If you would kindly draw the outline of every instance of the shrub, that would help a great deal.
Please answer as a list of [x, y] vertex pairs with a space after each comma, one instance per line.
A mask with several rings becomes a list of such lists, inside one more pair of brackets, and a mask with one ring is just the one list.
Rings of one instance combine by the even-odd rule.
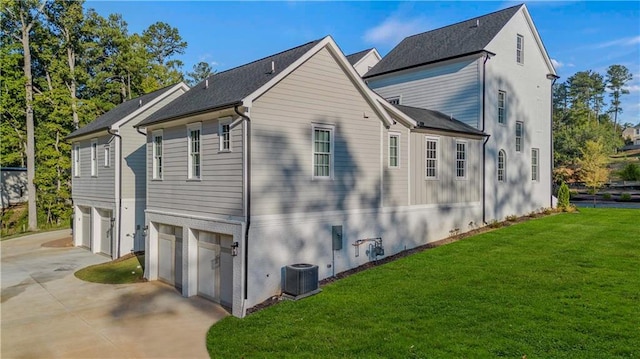
[[515, 215], [510, 215], [506, 217], [506, 220], [510, 222], [513, 222], [517, 220], [517, 216]]
[[487, 225], [489, 228], [498, 228], [502, 227], [503, 224], [495, 219], [494, 219], [490, 221], [489, 222]]
[[640, 166], [634, 163], [628, 163], [619, 173], [620, 177], [625, 181], [640, 181]]
[[620, 197], [620, 200], [623, 201], [630, 201], [631, 199], [631, 195], [628, 193], [622, 193]]
[[603, 195], [603, 199], [606, 200], [611, 200], [612, 196], [610, 193], [604, 193]]
[[563, 209], [569, 206], [570, 192], [568, 186], [563, 182], [560, 187], [558, 191], [558, 207], [562, 209]]

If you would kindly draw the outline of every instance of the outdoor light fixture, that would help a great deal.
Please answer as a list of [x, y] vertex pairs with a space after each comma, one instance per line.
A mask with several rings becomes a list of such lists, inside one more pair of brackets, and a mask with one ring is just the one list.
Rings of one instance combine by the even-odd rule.
[[237, 256], [238, 252], [238, 248], [239, 244], [238, 242], [233, 242], [231, 246], [231, 255], [233, 256]]

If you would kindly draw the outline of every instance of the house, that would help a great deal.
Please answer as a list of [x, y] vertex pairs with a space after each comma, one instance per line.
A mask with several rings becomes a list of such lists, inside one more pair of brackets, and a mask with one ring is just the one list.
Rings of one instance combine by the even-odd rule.
[[227, 306], [235, 316], [243, 317], [248, 309], [281, 292], [284, 267], [297, 263], [317, 264], [320, 280], [385, 256], [482, 225], [482, 146], [487, 136], [475, 126], [470, 126], [443, 112], [391, 103], [370, 90], [330, 36], [317, 40], [211, 76], [136, 125], [147, 134], [146, 279], [164, 281], [179, 288], [184, 296], [200, 295]]
[[28, 200], [27, 183], [27, 169], [22, 167], [1, 167], [0, 172], [1, 187], [0, 194], [2, 209], [10, 207], [14, 205], [26, 202]]
[[381, 59], [381, 56], [375, 48], [371, 48], [346, 56], [348, 61], [356, 70], [359, 75], [362, 76], [378, 63]]
[[145, 156], [146, 139], [144, 135], [137, 132], [133, 125], [150, 115], [186, 91], [189, 87], [181, 83], [124, 102], [66, 137], [72, 144], [72, 198], [74, 206], [73, 237], [75, 246], [83, 246], [95, 253], [101, 253], [113, 258], [118, 258], [131, 252], [144, 250], [143, 230], [146, 189]]
[[440, 111], [490, 135], [481, 151], [483, 166], [483, 221], [500, 220], [510, 215], [522, 215], [540, 208], [552, 206], [551, 178], [552, 166], [551, 97], [552, 87], [557, 75], [526, 6], [518, 5], [506, 9], [405, 38], [363, 77], [368, 85], [391, 103], [424, 108]]
[[633, 145], [640, 145], [640, 124], [638, 124], [632, 127], [628, 127], [623, 130], [622, 136], [625, 140], [630, 141], [631, 141]]

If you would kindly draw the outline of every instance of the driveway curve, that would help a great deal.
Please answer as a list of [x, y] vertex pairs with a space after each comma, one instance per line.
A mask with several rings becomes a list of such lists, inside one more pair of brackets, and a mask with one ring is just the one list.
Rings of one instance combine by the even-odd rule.
[[82, 248], [44, 248], [42, 244], [71, 236], [68, 230], [33, 235], [0, 242], [1, 254], [1, 324], [0, 357], [5, 358], [206, 358], [206, 332], [213, 323], [229, 314], [218, 305], [198, 297], [184, 298], [173, 288], [158, 282], [112, 285], [89, 283], [78, 279], [72, 274], [77, 270], [86, 266], [109, 261], [106, 257], [94, 254]]

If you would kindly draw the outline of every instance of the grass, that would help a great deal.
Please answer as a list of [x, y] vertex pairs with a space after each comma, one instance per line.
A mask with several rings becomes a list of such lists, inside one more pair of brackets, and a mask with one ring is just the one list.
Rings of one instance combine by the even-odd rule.
[[79, 270], [74, 274], [78, 278], [90, 282], [108, 284], [121, 284], [141, 282], [146, 281], [143, 277], [144, 269], [144, 254], [140, 255], [129, 255], [113, 261], [101, 264], [90, 266]]
[[640, 274], [640, 241], [637, 210], [605, 209], [581, 209], [581, 213], [567, 213], [533, 220], [486, 233], [420, 253], [354, 275], [325, 286], [322, 293], [296, 302], [283, 302], [242, 319], [229, 317], [212, 326], [207, 336], [207, 347], [212, 357], [231, 358], [249, 357], [388, 358], [492, 358], [497, 357], [526, 358], [619, 358], [640, 356]]

